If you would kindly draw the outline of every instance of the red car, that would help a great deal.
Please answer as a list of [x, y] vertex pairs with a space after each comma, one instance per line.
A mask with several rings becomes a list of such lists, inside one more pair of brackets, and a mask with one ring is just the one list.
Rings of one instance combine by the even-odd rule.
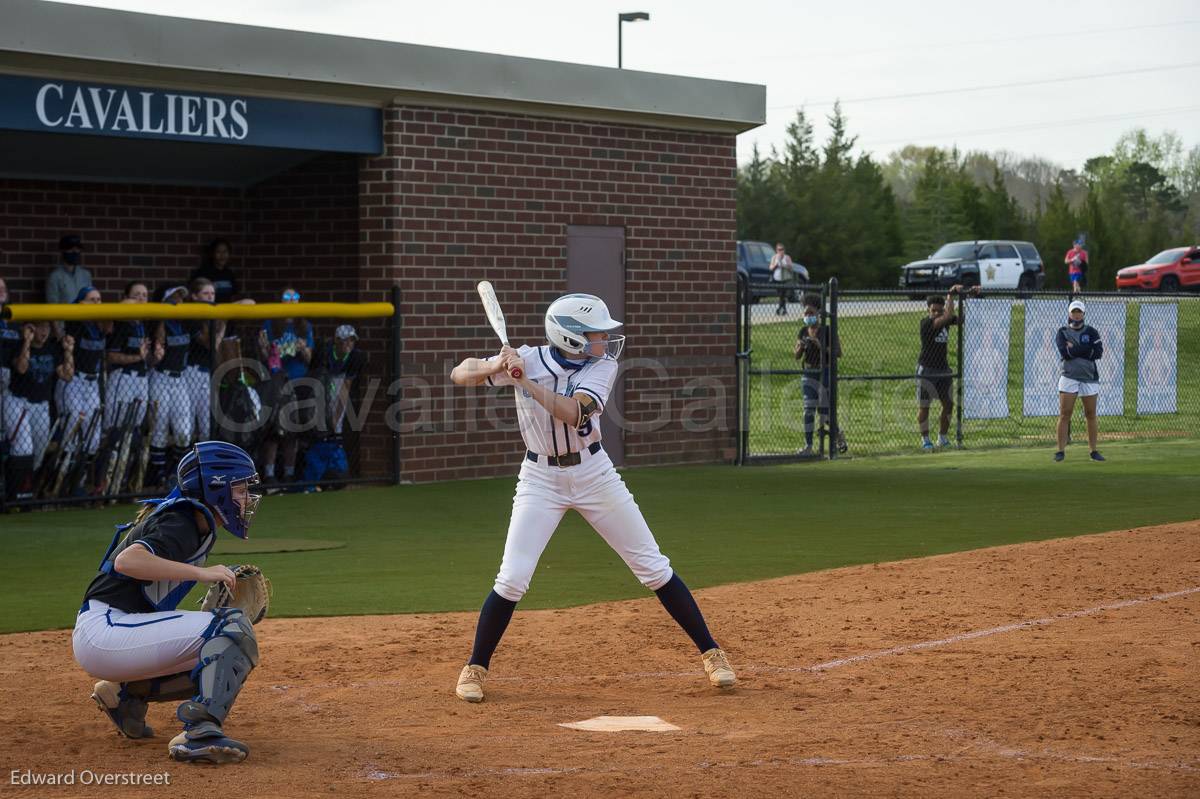
[[1200, 289], [1200, 246], [1172, 248], [1159, 253], [1142, 265], [1123, 268], [1116, 274], [1116, 285], [1118, 290], [1157, 290], [1165, 292], [1173, 292], [1188, 288]]

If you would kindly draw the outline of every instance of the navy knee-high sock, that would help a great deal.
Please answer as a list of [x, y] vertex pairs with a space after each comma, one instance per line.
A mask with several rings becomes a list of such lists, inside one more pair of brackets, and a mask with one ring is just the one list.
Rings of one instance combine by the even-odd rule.
[[517, 603], [502, 597], [492, 590], [485, 600], [481, 610], [475, 636], [473, 648], [469, 664], [490, 668], [490, 659], [509, 623]]
[[712, 637], [702, 614], [690, 591], [676, 573], [665, 585], [655, 591], [660, 601], [671, 616], [691, 638], [701, 653], [718, 646]]

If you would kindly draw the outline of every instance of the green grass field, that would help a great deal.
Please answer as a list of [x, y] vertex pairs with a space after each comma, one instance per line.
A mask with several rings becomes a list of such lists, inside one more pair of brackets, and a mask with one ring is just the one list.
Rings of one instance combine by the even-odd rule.
[[[1100, 417], [1101, 436], [1112, 438], [1151, 437], [1175, 438], [1200, 435], [1200, 301], [1179, 300], [1177, 414], [1143, 415], [1136, 414], [1138, 302], [1129, 302], [1126, 318], [1124, 365], [1124, 415]], [[886, 454], [914, 451], [919, 444], [913, 379], [887, 381], [842, 381], [839, 385], [839, 423], [847, 431], [852, 454]], [[917, 330], [922, 311], [910, 308], [913, 304], [882, 298], [872, 301], [879, 312], [869, 315], [846, 315], [839, 321], [843, 355], [838, 367], [841, 375], [913, 375], [919, 346]], [[1022, 417], [1024, 307], [1017, 303], [1012, 310], [1007, 387], [1011, 416], [1001, 419], [963, 421], [964, 448], [1052, 445], [1055, 417]], [[803, 447], [803, 400], [798, 376], [754, 375], [750, 384], [750, 454], [792, 454]], [[752, 369], [794, 369], [799, 365], [792, 355], [799, 322], [774, 323], [769, 306], [761, 305], [753, 309], [757, 320], [752, 333]], [[957, 340], [950, 336], [950, 364], [957, 364]], [[1078, 406], [1076, 429], [1082, 436], [1084, 420]], [[934, 427], [939, 406], [934, 405]]]
[[[1072, 449], [1065, 464], [1053, 464], [1047, 451], [946, 452], [933, 455], [743, 468], [724, 466], [626, 470], [625, 477], [663, 547], [684, 579], [694, 587], [760, 579], [852, 564], [877, 562], [1200, 517], [1200, 441], [1170, 441], [1157, 444], [1119, 444], [1108, 448], [1108, 464], [1085, 461], [1081, 447]], [[294, 616], [464, 610], [477, 608], [491, 586], [502, 551], [515, 478], [266, 498], [255, 521], [254, 536], [261, 539], [308, 539], [345, 542], [340, 548], [246, 556], [266, 569], [276, 585], [273, 616]], [[68, 627], [116, 524], [133, 515], [130, 506], [0, 516], [0, 632]], [[574, 513], [569, 515], [549, 546], [522, 607], [558, 607], [647, 595], [615, 555]], [[209, 563], [240, 561], [217, 555]]]

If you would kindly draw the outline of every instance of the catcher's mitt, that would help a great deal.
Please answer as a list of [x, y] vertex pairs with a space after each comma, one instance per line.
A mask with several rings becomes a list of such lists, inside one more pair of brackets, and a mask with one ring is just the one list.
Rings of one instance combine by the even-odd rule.
[[231, 568], [236, 576], [236, 591], [232, 593], [224, 583], [213, 583], [200, 602], [201, 610], [211, 611], [219, 607], [239, 607], [253, 624], [260, 622], [267, 614], [270, 598], [271, 584], [260, 568], [254, 565], [239, 565]]

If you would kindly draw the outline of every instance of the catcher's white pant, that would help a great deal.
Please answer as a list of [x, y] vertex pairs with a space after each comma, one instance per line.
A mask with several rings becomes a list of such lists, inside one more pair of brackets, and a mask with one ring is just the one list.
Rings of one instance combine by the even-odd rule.
[[[94, 411], [100, 407], [100, 396], [98, 380], [89, 380], [78, 374], [71, 381], [65, 384], [62, 398], [63, 412], [71, 419], [78, 419], [82, 413], [83, 421], [82, 432], [87, 433]], [[100, 439], [100, 425], [94, 425], [90, 439], [85, 444], [85, 452], [91, 456], [97, 452]]]
[[659, 589], [671, 579], [673, 572], [667, 557], [663, 555], [638, 506], [607, 454], [602, 450], [593, 455], [584, 449], [581, 464], [569, 467], [549, 466], [542, 457], [537, 464], [525, 459], [520, 471], [502, 563], [494, 585], [496, 593], [511, 601], [519, 601], [527, 591], [538, 560], [567, 510], [575, 508], [624, 561], [641, 583], [651, 590]]
[[145, 418], [148, 395], [148, 381], [146, 376], [115, 370], [109, 375], [108, 390], [105, 412], [105, 429], [111, 428], [124, 419], [124, 413], [128, 404], [136, 400], [141, 400], [135, 415], [135, 423], [140, 425]]
[[10, 441], [10, 456], [35, 456], [34, 469], [39, 467], [50, 438], [50, 402], [31, 403], [21, 397], [9, 395], [4, 398], [4, 427]]
[[149, 398], [152, 403], [157, 403], [151, 435], [151, 447], [166, 448], [169, 440], [175, 446], [181, 448], [187, 447], [191, 442], [194, 414], [184, 377], [153, 371], [150, 376], [149, 389]]
[[186, 389], [192, 413], [192, 419], [196, 441], [203, 441], [210, 440], [210, 372], [191, 364], [183, 373]]
[[211, 612], [178, 610], [149, 613], [127, 613], [95, 600], [89, 600], [77, 617], [72, 640], [75, 659], [87, 673], [98, 679], [122, 682], [169, 675], [190, 670], [197, 665], [199, 651], [205, 640], [203, 634], [212, 623], [215, 616]]

